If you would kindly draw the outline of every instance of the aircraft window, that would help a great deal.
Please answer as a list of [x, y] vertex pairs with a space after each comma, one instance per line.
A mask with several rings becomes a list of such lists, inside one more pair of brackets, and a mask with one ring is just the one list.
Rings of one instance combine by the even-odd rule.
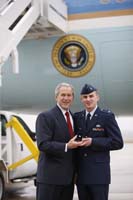
[[1, 127], [2, 132], [2, 136], [6, 136], [6, 126], [7, 120], [5, 116], [4, 115], [0, 115]]

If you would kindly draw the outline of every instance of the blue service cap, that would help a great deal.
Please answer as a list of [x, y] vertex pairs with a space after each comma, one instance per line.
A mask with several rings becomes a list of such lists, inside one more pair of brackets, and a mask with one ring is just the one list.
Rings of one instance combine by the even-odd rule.
[[80, 94], [82, 95], [85, 94], [89, 94], [95, 91], [97, 91], [97, 89], [91, 85], [87, 84], [85, 84], [82, 89]]

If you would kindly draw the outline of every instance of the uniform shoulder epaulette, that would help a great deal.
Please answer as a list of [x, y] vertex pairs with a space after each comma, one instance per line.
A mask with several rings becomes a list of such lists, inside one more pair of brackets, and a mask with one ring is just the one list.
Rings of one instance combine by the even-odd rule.
[[106, 114], [113, 114], [113, 112], [109, 109], [101, 109], [102, 112]]

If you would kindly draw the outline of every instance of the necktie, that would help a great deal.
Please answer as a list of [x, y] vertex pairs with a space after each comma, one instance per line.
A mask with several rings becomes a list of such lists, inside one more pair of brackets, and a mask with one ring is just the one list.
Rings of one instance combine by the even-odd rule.
[[66, 112], [65, 114], [67, 119], [67, 123], [70, 135], [72, 138], [74, 135], [74, 134], [72, 126], [70, 119], [70, 117], [69, 112]]
[[90, 119], [91, 115], [92, 114], [88, 113], [86, 119], [86, 129], [90, 128], [89, 127]]

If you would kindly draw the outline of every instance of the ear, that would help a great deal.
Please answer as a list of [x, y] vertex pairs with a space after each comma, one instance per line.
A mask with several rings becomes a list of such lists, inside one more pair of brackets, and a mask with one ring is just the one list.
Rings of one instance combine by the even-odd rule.
[[57, 96], [55, 96], [55, 100], [57, 103]]
[[80, 101], [83, 102], [83, 98], [81, 94], [80, 99]]
[[97, 101], [101, 100], [100, 99], [100, 97], [98, 93], [97, 94]]

